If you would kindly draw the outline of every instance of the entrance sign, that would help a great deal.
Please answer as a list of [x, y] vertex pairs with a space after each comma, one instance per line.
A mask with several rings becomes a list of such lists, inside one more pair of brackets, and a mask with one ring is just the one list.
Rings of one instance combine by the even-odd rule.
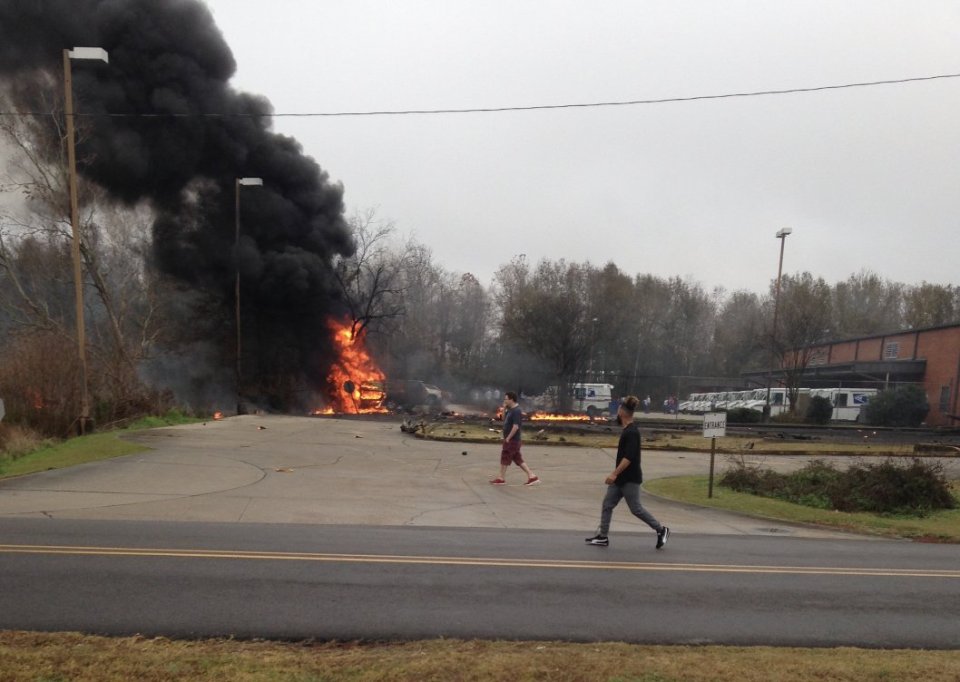
[[703, 424], [703, 437], [710, 438], [724, 437], [726, 428], [726, 418], [727, 416], [725, 412], [719, 413], [708, 413], [704, 415]]
[[703, 423], [703, 437], [711, 439], [710, 467], [708, 489], [708, 498], [713, 498], [713, 488], [715, 464], [716, 444], [716, 438], [725, 436], [726, 426], [726, 412], [708, 413], [704, 414]]

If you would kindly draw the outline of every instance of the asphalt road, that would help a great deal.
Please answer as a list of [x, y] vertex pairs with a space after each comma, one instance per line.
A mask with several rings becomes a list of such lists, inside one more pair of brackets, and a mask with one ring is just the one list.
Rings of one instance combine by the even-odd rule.
[[[667, 550], [655, 552], [653, 533], [620, 507], [611, 526], [611, 548], [586, 547], [582, 540], [597, 525], [604, 478], [613, 465], [613, 450], [524, 445], [525, 457], [544, 483], [524, 488], [521, 473], [510, 470], [505, 488], [488, 485], [499, 464], [496, 433], [488, 445], [426, 442], [401, 434], [396, 423], [250, 415], [216, 422], [141, 432], [135, 438], [152, 449], [129, 456], [0, 482], [0, 627], [126, 634], [346, 639], [461, 637], [634, 641], [638, 642], [953, 647], [960, 639], [960, 550], [956, 547], [869, 539], [830, 530], [773, 522], [644, 496], [644, 505], [674, 531]], [[646, 478], [706, 473], [708, 455], [657, 451], [643, 454]], [[757, 458], [757, 462], [781, 470], [798, 469], [808, 457]]]
[[960, 567], [956, 546], [860, 540], [736, 535], [676, 534], [664, 551], [655, 552], [653, 533], [613, 533], [610, 548], [587, 547], [581, 533], [568, 530], [305, 525], [17, 518], [0, 518], [0, 628], [181, 636], [224, 636], [281, 638], [402, 639], [429, 637], [608, 640], [654, 643], [955, 648], [960, 640]]

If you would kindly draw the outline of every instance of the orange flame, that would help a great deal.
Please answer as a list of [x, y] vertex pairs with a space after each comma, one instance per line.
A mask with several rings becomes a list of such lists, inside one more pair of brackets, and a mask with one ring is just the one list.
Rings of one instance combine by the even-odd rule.
[[536, 412], [528, 416], [528, 420], [533, 421], [593, 421], [590, 416], [579, 414], [557, 414]]
[[[332, 332], [337, 353], [337, 359], [331, 367], [327, 380], [330, 397], [330, 404], [327, 408], [314, 411], [314, 414], [327, 414], [346, 413], [350, 414], [381, 413], [388, 412], [382, 406], [385, 396], [385, 376], [370, 356], [365, 346], [363, 333], [355, 336], [350, 322], [338, 322], [331, 320], [329, 324]], [[347, 393], [346, 388], [350, 385], [354, 386], [352, 392]]]

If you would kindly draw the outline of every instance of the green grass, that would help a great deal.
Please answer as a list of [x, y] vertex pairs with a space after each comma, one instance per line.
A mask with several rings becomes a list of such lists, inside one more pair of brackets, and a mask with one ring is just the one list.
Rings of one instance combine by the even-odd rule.
[[0, 478], [19, 476], [47, 470], [64, 468], [86, 463], [132, 454], [145, 450], [144, 446], [122, 440], [119, 437], [124, 431], [110, 431], [73, 438], [58, 444], [41, 448], [11, 461], [0, 459]]
[[[914, 454], [914, 444], [871, 443], [865, 442], [842, 443], [826, 441], [798, 441], [741, 436], [728, 436], [717, 439], [717, 452], [725, 454], [779, 455], [854, 456], [901, 456]], [[611, 426], [605, 431], [586, 431], [577, 433], [573, 424], [571, 430], [563, 432], [548, 430], [533, 420], [524, 423], [524, 444], [529, 445], [562, 445], [601, 448], [616, 448], [621, 430]], [[417, 432], [418, 436], [431, 440], [480, 443], [495, 442], [500, 439], [499, 429], [489, 425], [452, 421], [445, 421], [426, 425], [425, 433]], [[700, 452], [709, 451], [711, 442], [698, 433], [644, 433], [643, 438], [643, 449], [648, 450], [687, 451]]]
[[200, 418], [194, 418], [174, 410], [162, 416], [145, 417], [120, 430], [100, 432], [74, 438], [51, 445], [45, 445], [33, 451], [14, 458], [4, 458], [0, 453], [0, 479], [30, 474], [48, 470], [65, 468], [89, 462], [98, 461], [132, 454], [149, 449], [145, 446], [126, 441], [120, 437], [125, 433], [143, 429], [204, 421]]
[[[644, 488], [654, 494], [673, 500], [742, 513], [762, 518], [789, 522], [810, 524], [861, 533], [933, 541], [960, 543], [960, 509], [939, 511], [922, 518], [909, 516], [881, 515], [866, 513], [849, 513], [820, 509], [734, 491], [718, 486], [719, 475], [714, 478], [713, 498], [707, 498], [709, 478], [702, 476], [655, 479], [644, 483]], [[954, 483], [955, 494], [960, 492], [960, 485]]]

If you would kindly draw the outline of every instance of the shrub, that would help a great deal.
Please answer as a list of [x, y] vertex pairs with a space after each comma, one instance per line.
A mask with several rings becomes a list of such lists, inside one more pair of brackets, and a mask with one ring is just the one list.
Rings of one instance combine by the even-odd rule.
[[760, 423], [762, 420], [762, 413], [752, 409], [740, 407], [741, 408], [735, 408], [727, 411], [727, 423]]
[[823, 425], [827, 424], [831, 421], [833, 414], [833, 405], [829, 398], [821, 396], [813, 396], [810, 401], [806, 413], [806, 421], [810, 423]]
[[914, 458], [909, 465], [900, 465], [890, 460], [871, 465], [853, 465], [830, 494], [833, 508], [843, 511], [866, 511], [880, 513], [923, 515], [937, 509], [952, 509], [958, 506], [943, 475], [943, 468], [941, 462], [930, 462]]
[[48, 331], [33, 331], [13, 338], [3, 349], [3, 361], [0, 365], [0, 394], [4, 398], [7, 414], [5, 421], [25, 426], [46, 436], [64, 437], [69, 433], [80, 410], [79, 382], [80, 368], [75, 345], [67, 338]]
[[2, 472], [4, 463], [15, 460], [40, 448], [51, 443], [50, 439], [44, 439], [41, 434], [28, 427], [15, 424], [9, 424], [0, 422], [0, 472]]
[[925, 392], [920, 385], [909, 384], [882, 391], [870, 399], [864, 411], [864, 419], [867, 424], [878, 426], [915, 427], [922, 423], [929, 411], [929, 404]]
[[843, 472], [823, 460], [814, 460], [796, 472], [786, 475], [737, 463], [720, 478], [719, 485], [740, 492], [775, 498], [804, 505], [850, 512], [923, 515], [938, 509], [955, 509], [958, 505], [943, 474], [943, 464], [914, 458], [909, 465], [902, 465], [893, 460], [867, 464], [855, 464]]

